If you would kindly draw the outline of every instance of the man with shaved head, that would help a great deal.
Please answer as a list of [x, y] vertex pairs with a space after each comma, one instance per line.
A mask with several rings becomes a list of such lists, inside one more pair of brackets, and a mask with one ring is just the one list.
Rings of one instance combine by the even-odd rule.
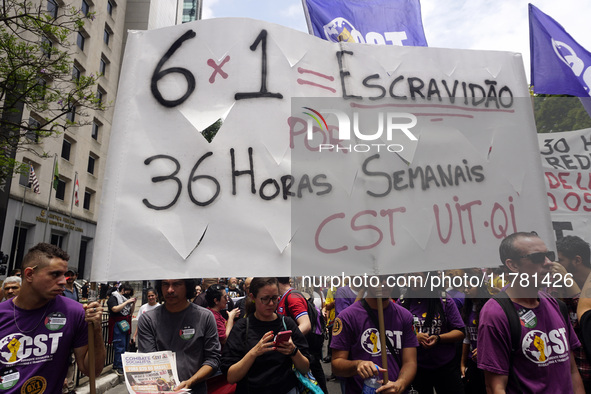
[[[584, 394], [585, 390], [573, 356], [573, 349], [581, 346], [568, 319], [562, 312], [557, 300], [540, 291], [543, 280], [551, 271], [555, 255], [536, 233], [519, 232], [508, 236], [502, 241], [499, 250], [501, 261], [518, 280], [510, 280], [507, 289], [486, 303], [480, 313], [477, 342], [478, 346], [477, 359], [478, 368], [484, 370], [487, 393], [567, 393]], [[515, 335], [514, 343], [509, 321], [510, 315], [519, 320], [519, 336]], [[502, 296], [506, 301], [498, 300]]]
[[104, 365], [106, 351], [102, 340], [101, 321], [102, 309], [96, 301], [86, 306], [65, 297], [57, 297], [63, 293], [66, 282], [69, 255], [55, 245], [40, 243], [29, 250], [23, 259], [22, 270], [22, 285], [18, 296], [0, 304], [0, 338], [1, 388], [3, 393], [61, 393], [68, 366], [69, 350], [73, 349], [78, 367], [84, 374], [89, 375], [88, 321], [94, 323], [93, 335], [96, 348], [94, 352], [95, 373], [100, 374]]

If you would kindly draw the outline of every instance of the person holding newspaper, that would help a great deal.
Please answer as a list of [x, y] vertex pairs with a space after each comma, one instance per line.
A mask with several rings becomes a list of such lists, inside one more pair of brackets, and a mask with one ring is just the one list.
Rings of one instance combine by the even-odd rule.
[[205, 380], [219, 367], [220, 353], [220, 345], [215, 318], [211, 312], [189, 301], [195, 294], [195, 281], [191, 279], [168, 279], [159, 281], [156, 287], [164, 300], [163, 306], [141, 315], [138, 321], [138, 344], [140, 353], [148, 353], [169, 350], [176, 353], [178, 376], [181, 382], [174, 390], [190, 388], [193, 394], [207, 394], [207, 387]]

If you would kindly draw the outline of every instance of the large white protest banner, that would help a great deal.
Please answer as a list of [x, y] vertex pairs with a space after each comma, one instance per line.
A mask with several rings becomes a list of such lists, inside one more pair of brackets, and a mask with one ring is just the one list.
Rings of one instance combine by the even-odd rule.
[[[512, 232], [536, 230], [551, 246], [553, 238], [527, 85], [520, 54], [413, 47], [388, 47], [329, 42], [276, 25], [248, 19], [216, 19], [151, 31], [130, 33], [125, 54], [108, 159], [92, 271], [92, 280], [154, 279], [168, 277], [268, 276], [415, 272], [434, 269], [497, 265], [499, 241]], [[224, 123], [210, 144], [200, 132], [220, 118]]]
[[545, 177], [547, 191], [548, 203], [550, 209], [553, 228], [557, 239], [569, 235], [576, 235], [591, 243], [591, 129], [583, 129], [574, 131], [538, 134], [540, 154]]

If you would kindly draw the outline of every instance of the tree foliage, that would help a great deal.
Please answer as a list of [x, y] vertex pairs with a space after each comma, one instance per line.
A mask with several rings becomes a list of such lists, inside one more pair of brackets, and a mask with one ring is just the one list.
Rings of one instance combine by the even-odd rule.
[[210, 144], [214, 138], [221, 127], [223, 123], [223, 119], [219, 119], [211, 125], [206, 128], [202, 133], [203, 136]]
[[591, 127], [591, 116], [588, 114], [578, 98], [564, 95], [536, 95], [534, 98], [534, 110], [537, 129], [539, 133], [544, 133], [577, 130]]
[[[96, 95], [96, 75], [73, 77], [72, 70], [73, 63], [72, 56], [76, 49], [75, 40], [78, 32], [83, 26], [86, 19], [94, 17], [90, 14], [84, 15], [80, 10], [73, 7], [67, 8], [59, 8], [55, 0], [41, 0], [40, 4], [18, 0], [3, 0], [0, 9], [0, 148], [4, 153], [0, 158], [0, 176], [8, 176], [15, 170], [21, 169], [14, 159], [15, 153], [20, 150], [27, 150], [36, 155], [42, 156], [47, 155], [38, 143], [46, 137], [62, 133], [68, 128], [90, 123], [85, 118], [89, 109], [103, 110], [103, 105]], [[32, 117], [22, 117], [22, 106], [31, 111]]]

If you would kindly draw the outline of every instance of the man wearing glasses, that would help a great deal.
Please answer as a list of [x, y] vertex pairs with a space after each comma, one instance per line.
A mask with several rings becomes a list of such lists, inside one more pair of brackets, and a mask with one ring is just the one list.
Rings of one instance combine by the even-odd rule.
[[517, 280], [513, 281], [511, 276], [506, 292], [521, 324], [521, 333], [517, 347], [512, 351], [512, 339], [508, 315], [512, 310], [505, 313], [499, 301], [492, 299], [487, 302], [481, 311], [478, 329], [478, 349], [477, 360], [478, 368], [484, 370], [487, 389], [489, 393], [553, 393], [566, 392], [580, 394], [584, 393], [583, 384], [574, 360], [572, 349], [581, 346], [569, 321], [565, 319], [556, 300], [538, 289], [543, 286], [543, 278], [550, 272], [555, 256], [535, 233], [520, 232], [508, 236], [502, 241], [499, 249], [501, 261], [506, 265], [510, 272], [518, 274]]
[[158, 281], [156, 287], [160, 294], [160, 298], [164, 300], [164, 305], [140, 316], [138, 324], [139, 351], [145, 353], [170, 350], [176, 353], [178, 375], [181, 383], [174, 388], [175, 391], [182, 389], [191, 389], [194, 394], [207, 394], [207, 387], [205, 381], [219, 366], [221, 349], [215, 320], [212, 312], [188, 301], [195, 296], [195, 281], [188, 279], [168, 279]]

